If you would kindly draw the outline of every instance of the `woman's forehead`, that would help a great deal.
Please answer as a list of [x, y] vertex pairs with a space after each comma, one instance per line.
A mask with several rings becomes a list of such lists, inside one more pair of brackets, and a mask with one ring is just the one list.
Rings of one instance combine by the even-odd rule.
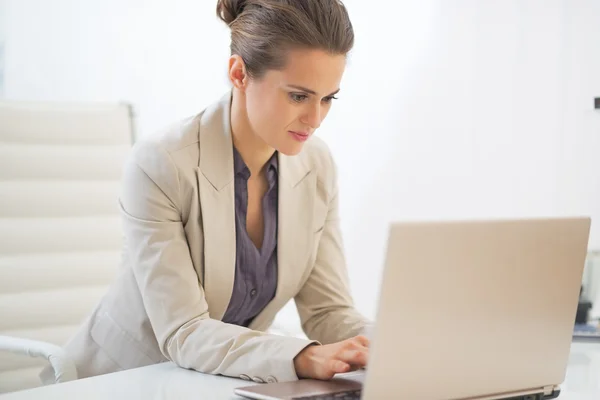
[[317, 95], [322, 96], [326, 96], [338, 90], [345, 68], [347, 58], [343, 55], [334, 55], [318, 50], [293, 50], [288, 53], [285, 67], [281, 70], [271, 71], [267, 72], [267, 77], [275, 81], [281, 86], [294, 86], [308, 89]]

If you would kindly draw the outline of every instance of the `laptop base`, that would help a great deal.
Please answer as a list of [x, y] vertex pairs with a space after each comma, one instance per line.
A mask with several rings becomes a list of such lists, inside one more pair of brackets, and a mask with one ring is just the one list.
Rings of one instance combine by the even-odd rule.
[[[330, 394], [318, 395], [314, 396], [296, 397], [291, 400], [360, 400], [361, 392], [360, 390], [358, 391], [353, 391], [341, 392]], [[560, 393], [560, 389], [556, 389], [550, 394], [546, 395], [542, 393], [533, 395], [525, 395], [507, 398], [503, 398], [502, 400], [546, 400], [555, 399], [559, 397]]]

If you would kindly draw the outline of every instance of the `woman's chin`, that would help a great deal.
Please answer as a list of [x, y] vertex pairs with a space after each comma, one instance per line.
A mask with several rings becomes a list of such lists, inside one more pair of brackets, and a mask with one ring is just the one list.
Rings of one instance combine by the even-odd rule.
[[278, 149], [278, 152], [287, 156], [294, 156], [298, 155], [301, 151], [303, 147], [304, 143], [293, 143], [291, 144], [286, 144], [282, 146]]

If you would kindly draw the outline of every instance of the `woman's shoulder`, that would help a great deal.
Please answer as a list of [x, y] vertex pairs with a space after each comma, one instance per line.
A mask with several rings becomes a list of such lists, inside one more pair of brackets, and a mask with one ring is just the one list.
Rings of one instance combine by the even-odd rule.
[[123, 171], [124, 181], [139, 179], [141, 175], [148, 178], [160, 187], [162, 191], [173, 197], [187, 184], [193, 184], [195, 175], [195, 169], [198, 165], [198, 122], [199, 116], [194, 116], [174, 123], [150, 134], [142, 136], [134, 143]]
[[166, 154], [173, 158], [177, 158], [180, 153], [184, 152], [198, 153], [198, 134], [199, 114], [182, 120], [177, 121], [156, 131], [141, 137], [136, 141], [133, 147], [133, 156], [153, 156], [161, 157]]
[[172, 123], [158, 130], [143, 136], [136, 140], [132, 148], [130, 159], [141, 167], [161, 165], [166, 163], [173, 164], [178, 169], [182, 168], [187, 169], [192, 168], [198, 165], [198, 134], [199, 114], [173, 123]]

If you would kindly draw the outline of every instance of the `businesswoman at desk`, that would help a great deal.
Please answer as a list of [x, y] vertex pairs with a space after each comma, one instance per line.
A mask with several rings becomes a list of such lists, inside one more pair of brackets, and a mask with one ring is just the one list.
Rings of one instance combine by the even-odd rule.
[[[345, 8], [339, 0], [219, 0], [216, 13], [231, 27], [231, 55], [227, 72], [233, 88], [224, 97], [197, 115], [136, 143], [125, 168], [120, 202], [125, 241], [120, 275], [77, 334], [67, 344], [65, 350], [74, 361], [80, 378], [169, 361], [201, 372], [269, 382], [294, 380], [307, 377], [322, 379], [366, 365], [369, 343], [363, 333], [369, 322], [354, 309], [349, 289], [338, 219], [338, 193], [334, 163], [327, 146], [313, 135], [331, 108], [345, 68], [346, 56], [353, 44], [353, 30]], [[279, 310], [293, 297], [308, 340], [265, 333]], [[42, 378], [53, 374], [45, 369]]]

